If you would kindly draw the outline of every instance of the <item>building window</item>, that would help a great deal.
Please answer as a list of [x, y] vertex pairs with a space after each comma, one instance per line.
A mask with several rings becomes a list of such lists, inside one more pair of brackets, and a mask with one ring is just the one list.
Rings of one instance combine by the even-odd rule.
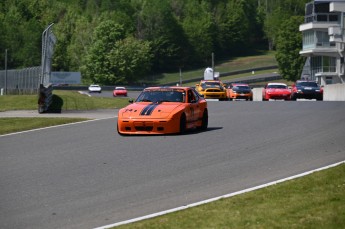
[[313, 77], [316, 73], [321, 72], [327, 73], [332, 72], [332, 73], [336, 72], [336, 59], [335, 57], [321, 56], [317, 56], [315, 57], [311, 57], [311, 70]]
[[303, 34], [303, 50], [314, 49], [312, 48], [319, 47], [333, 47], [335, 46], [335, 42], [329, 42], [329, 37], [328, 32], [320, 31], [314, 31], [310, 30], [308, 31], [304, 31]]
[[317, 41], [316, 46], [322, 46], [329, 47], [330, 45], [328, 32], [318, 31], [316, 31], [316, 33]]
[[304, 31], [303, 34], [303, 50], [311, 49], [315, 47], [315, 42], [316, 44], [315, 40], [314, 31], [310, 31], [310, 30], [308, 31]]

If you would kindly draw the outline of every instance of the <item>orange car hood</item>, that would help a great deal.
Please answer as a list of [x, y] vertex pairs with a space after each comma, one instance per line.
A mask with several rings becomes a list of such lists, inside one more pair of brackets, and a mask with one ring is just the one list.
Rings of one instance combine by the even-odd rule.
[[173, 113], [176, 112], [184, 107], [183, 103], [166, 102], [160, 103], [148, 103], [144, 102], [146, 103], [134, 103], [122, 109], [121, 110], [119, 114], [120, 116], [121, 114], [123, 118], [145, 118], [143, 119], [152, 118], [166, 118]]

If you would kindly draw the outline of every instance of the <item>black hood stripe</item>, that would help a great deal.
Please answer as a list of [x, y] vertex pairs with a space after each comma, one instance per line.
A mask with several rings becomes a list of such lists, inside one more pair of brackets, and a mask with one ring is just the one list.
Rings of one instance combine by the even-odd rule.
[[147, 105], [141, 112], [140, 115], [144, 115], [148, 116], [152, 114], [153, 110], [159, 105], [157, 104], [151, 104]]

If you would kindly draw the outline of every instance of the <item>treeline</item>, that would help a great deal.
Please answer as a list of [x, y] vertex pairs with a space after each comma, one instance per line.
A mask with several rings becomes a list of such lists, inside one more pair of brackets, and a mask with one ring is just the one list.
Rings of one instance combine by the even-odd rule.
[[[0, 5], [0, 52], [4, 53], [8, 49], [8, 58], [7, 63], [8, 69], [36, 66], [41, 64], [41, 34], [48, 25], [54, 22], [53, 31], [58, 40], [55, 50], [53, 64], [54, 71], [81, 71], [84, 80], [104, 84], [129, 84], [147, 80], [147, 75], [196, 67], [209, 66], [211, 62], [211, 53], [215, 53], [218, 59], [244, 55], [254, 50], [273, 49], [280, 46], [278, 36], [284, 22], [290, 20], [291, 16], [303, 16], [305, 4], [309, 0], [44, 0], [1, 0]], [[0, 61], [4, 63], [5, 56], [1, 54]]]

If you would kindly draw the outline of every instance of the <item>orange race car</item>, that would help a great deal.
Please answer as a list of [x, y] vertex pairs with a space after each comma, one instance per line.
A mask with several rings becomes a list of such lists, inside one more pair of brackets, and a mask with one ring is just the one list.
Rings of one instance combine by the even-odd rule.
[[240, 83], [233, 83], [231, 84], [230, 84], [227, 90], [227, 98], [228, 96], [229, 100], [240, 99], [244, 99], [252, 101], [253, 99], [253, 94], [252, 90], [249, 86], [248, 84]]
[[208, 123], [208, 112], [206, 100], [201, 96], [192, 87], [177, 87], [151, 87], [144, 89], [135, 101], [130, 101], [131, 104], [124, 108], [120, 109], [118, 113], [117, 130], [120, 135], [143, 134], [161, 134], [182, 133], [189, 129], [197, 128], [203, 130], [207, 129]]

